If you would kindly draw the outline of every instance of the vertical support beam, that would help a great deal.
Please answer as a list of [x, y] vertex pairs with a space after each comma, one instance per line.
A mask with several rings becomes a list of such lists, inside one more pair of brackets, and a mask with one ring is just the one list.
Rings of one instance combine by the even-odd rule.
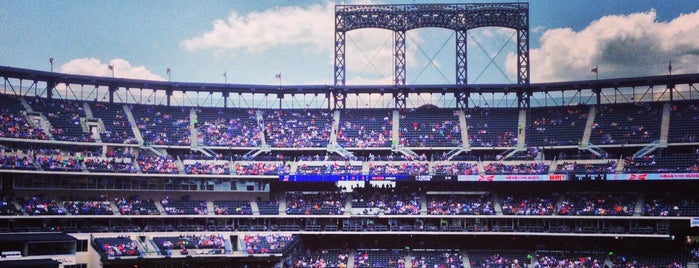
[[334, 103], [333, 108], [336, 110], [343, 110], [346, 108], [346, 104], [347, 92], [342, 90], [338, 88], [334, 88], [332, 91], [333, 105]]
[[[110, 84], [108, 89], [109, 101], [110, 104], [114, 102], [114, 95], [117, 90], [118, 90], [118, 86], [115, 84]], [[127, 98], [128, 100], [128, 97]]]
[[47, 85], [46, 91], [47, 97], [47, 99], [51, 100], [53, 97], [53, 91], [57, 85], [57, 81], [53, 79], [46, 81]]
[[518, 108], [523, 109], [529, 109], [530, 107], [530, 101], [531, 93], [530, 89], [528, 85], [524, 85], [517, 90], [518, 106]]
[[404, 88], [401, 88], [394, 91], [393, 96], [395, 103], [395, 108], [399, 110], [402, 110], [406, 108], [406, 102], [408, 95], [408, 90]]
[[[528, 29], [519, 29], [517, 33], [517, 46], [518, 60], [517, 64], [518, 74], [517, 80], [519, 85], [530, 85], [530, 79], [529, 50], [529, 34]], [[526, 25], [528, 26], [528, 21]]]
[[228, 108], [228, 100], [230, 95], [228, 91], [224, 91], [226, 92], [222, 92], [222, 95], [224, 103], [224, 108]]
[[596, 98], [596, 102], [595, 106], [599, 106], [601, 102], [601, 87], [600, 89], [599, 85], [594, 85], [593, 89], [592, 87], [592, 92], [595, 96]]
[[394, 62], [395, 66], [394, 77], [395, 75], [394, 82], [395, 85], [406, 85], [406, 65], [405, 42], [405, 30], [396, 30], [394, 33], [395, 38], [394, 51]]
[[168, 103], [166, 103], [169, 108], [171, 105], [171, 98], [173, 94], [173, 90], [170, 86], [170, 88], [166, 89], [166, 102]]
[[334, 63], [335, 61], [334, 72], [334, 85], [340, 85], [344, 86], [346, 81], [345, 80], [346, 65], [345, 64], [345, 45], [346, 41], [345, 37], [346, 33], [343, 31], [338, 31], [337, 29], [340, 18], [340, 16], [336, 16], [336, 21], [335, 44], [335, 56]]
[[456, 83], [458, 85], [465, 85], [468, 83], [467, 78], [467, 32], [465, 29], [456, 30], [456, 47]]
[[467, 109], [469, 108], [468, 101], [470, 96], [470, 92], [468, 92], [465, 88], [461, 87], [454, 93], [454, 95], [457, 109]]

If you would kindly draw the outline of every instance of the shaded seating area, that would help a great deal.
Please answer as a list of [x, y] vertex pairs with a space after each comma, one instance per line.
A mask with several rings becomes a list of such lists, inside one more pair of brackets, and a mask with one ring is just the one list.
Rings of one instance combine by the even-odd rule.
[[430, 215], [491, 215], [495, 214], [494, 205], [492, 201], [492, 195], [488, 192], [484, 192], [480, 193], [469, 193], [447, 194], [427, 194], [427, 213]]
[[261, 130], [258, 124], [255, 110], [249, 109], [241, 109], [231, 108], [227, 109], [213, 108], [206, 108], [202, 107], [197, 109], [198, 129], [200, 140], [205, 146], [245, 147], [255, 147], [261, 145]]
[[94, 142], [94, 138], [92, 138], [91, 133], [84, 130], [81, 121], [85, 119], [85, 112], [82, 103], [77, 101], [63, 100], [50, 100], [41, 98], [35, 98], [31, 99], [27, 99], [33, 110], [37, 112], [41, 112], [49, 121], [53, 128], [49, 130], [54, 139], [62, 141], [81, 142]]
[[19, 99], [8, 95], [0, 95], [0, 137], [11, 138], [29, 139], [46, 140], [51, 139], [47, 131], [38, 127], [31, 126], [28, 120], [28, 115], [21, 103]]
[[542, 107], [530, 108], [528, 112], [526, 130], [526, 141], [528, 146], [559, 146], [578, 145], [581, 141], [589, 113], [589, 107], [585, 106], [566, 106], [564, 107]]
[[121, 236], [117, 237], [105, 237], [95, 238], [94, 241], [101, 253], [109, 257], [136, 256], [142, 255], [142, 250], [137, 242], [133, 240], [127, 236]]
[[391, 147], [392, 143], [391, 137], [392, 125], [392, 110], [388, 109], [348, 109], [343, 112], [340, 117], [339, 128], [337, 132], [337, 141], [340, 146], [345, 147], [357, 147], [361, 148], [372, 147]]
[[612, 144], [639, 144], [650, 143], [660, 138], [660, 128], [662, 113], [662, 104], [656, 103], [635, 103], [633, 104], [619, 104], [602, 106], [598, 108], [590, 137], [590, 142], [597, 145]]
[[482, 108], [469, 108], [465, 113], [467, 124], [469, 140], [469, 144], [473, 147], [512, 147], [517, 145], [518, 118], [519, 110], [514, 108], [502, 108], [498, 109]]
[[290, 148], [326, 147], [329, 142], [333, 116], [331, 112], [327, 110], [311, 109], [286, 109], [282, 110], [264, 110], [265, 137], [267, 141], [272, 147]]
[[101, 142], [110, 143], [138, 144], [138, 141], [133, 133], [132, 127], [124, 110], [122, 104], [107, 103], [99, 102], [92, 102], [90, 106], [93, 114], [98, 116], [103, 122], [105, 129], [99, 131]]
[[292, 215], [340, 215], [344, 214], [344, 208], [346, 199], [344, 193], [337, 191], [335, 192], [286, 192], [285, 195], [287, 208], [286, 213]]
[[146, 105], [133, 105], [132, 110], [135, 120], [144, 140], [147, 144], [158, 145], [190, 145], [190, 120], [189, 116], [190, 112], [190, 108], [186, 107], [174, 107]]
[[214, 211], [215, 215], [252, 215], [252, 209], [251, 205], [249, 201], [231, 200], [219, 200], [213, 202], [214, 206]]
[[417, 108], [401, 113], [401, 117], [399, 122], [400, 132], [400, 137], [399, 144], [408, 147], [455, 147], [461, 145], [461, 130], [457, 111], [449, 109], [427, 108]]
[[676, 102], [672, 104], [671, 108], [669, 129], [668, 130], [668, 143], [691, 142], [695, 142], [699, 141], [699, 137], [697, 133], [699, 133], [699, 105], [694, 101], [687, 101], [683, 102]]
[[558, 215], [575, 215], [598, 216], [606, 216], [610, 215], [617, 216], [631, 216], [635, 208], [636, 195], [632, 193], [618, 192], [586, 192], [575, 192], [565, 195], [557, 212]]
[[404, 251], [400, 249], [357, 249], [354, 260], [354, 267], [404, 267], [405, 263], [404, 259], [405, 255]]

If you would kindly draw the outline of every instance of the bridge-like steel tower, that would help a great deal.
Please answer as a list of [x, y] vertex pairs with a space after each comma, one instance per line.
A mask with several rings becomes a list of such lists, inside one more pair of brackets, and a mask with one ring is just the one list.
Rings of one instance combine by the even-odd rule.
[[[335, 21], [334, 80], [335, 89], [333, 92], [335, 108], [345, 108], [346, 93], [336, 88], [345, 85], [346, 62], [345, 57], [346, 35], [348, 31], [366, 28], [377, 28], [390, 30], [394, 32], [394, 86], [402, 86], [406, 85], [406, 56], [405, 35], [408, 30], [431, 27], [450, 29], [456, 32], [456, 85], [466, 86], [467, 82], [467, 30], [483, 27], [504, 27], [514, 29], [517, 33], [517, 82], [520, 89], [517, 93], [520, 106], [528, 107], [530, 94], [528, 90], [530, 69], [529, 56], [529, 14], [528, 3], [472, 3], [468, 4], [418, 4], [396, 5], [337, 5], [335, 11]], [[408, 91], [404, 90], [394, 93], [396, 108], [405, 108]], [[463, 107], [467, 107], [468, 92], [463, 91], [455, 94], [458, 104]]]

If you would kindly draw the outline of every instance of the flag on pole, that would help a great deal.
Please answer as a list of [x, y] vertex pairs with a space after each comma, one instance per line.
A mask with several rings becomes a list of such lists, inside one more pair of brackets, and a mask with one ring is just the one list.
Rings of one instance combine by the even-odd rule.
[[275, 78], [277, 79], [281, 79], [281, 73], [277, 73], [276, 75], [275, 73]]
[[167, 68], [166, 71], [168, 75], [170, 74], [171, 70], [170, 68]]
[[114, 69], [114, 66], [112, 65], [108, 65], [108, 69], [111, 71], [115, 70]]
[[224, 78], [227, 78], [227, 71], [223, 73]]
[[54, 59], [52, 56], [49, 60], [49, 61], [52, 65], [54, 61]]
[[668, 73], [671, 74], [672, 74], [672, 68], [671, 59], [669, 62], [668, 69]]
[[598, 73], [598, 67], [595, 67], [591, 69], [591, 72], [596, 73]]

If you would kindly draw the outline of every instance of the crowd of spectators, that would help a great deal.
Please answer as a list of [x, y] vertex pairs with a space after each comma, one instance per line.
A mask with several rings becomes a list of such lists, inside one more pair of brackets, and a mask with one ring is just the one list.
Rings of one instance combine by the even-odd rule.
[[320, 250], [313, 250], [307, 249], [303, 254], [299, 256], [291, 263], [291, 267], [298, 268], [343, 268], [347, 267], [347, 263], [349, 258], [349, 253], [345, 250], [330, 250], [326, 249]]
[[387, 163], [381, 163], [369, 162], [369, 175], [425, 175], [429, 174], [429, 167], [428, 163], [416, 162]]
[[500, 162], [492, 162], [484, 165], [485, 174], [491, 175], [508, 174], [548, 174], [550, 166], [549, 162], [532, 162], [516, 164], [507, 164]]
[[37, 169], [33, 155], [33, 151], [29, 150], [29, 153], [25, 153], [24, 151], [20, 150], [12, 150], [8, 148], [2, 148], [2, 151], [0, 151], [0, 169], [6, 169], [29, 170], [35, 170]]
[[641, 216], [699, 216], [699, 204], [694, 197], [695, 193], [686, 193], [678, 191], [673, 192], [649, 193], [646, 195], [644, 204], [642, 205], [641, 212]]
[[458, 251], [439, 251], [411, 251], [411, 267], [420, 268], [431, 268], [435, 267], [442, 268], [460, 268], [464, 267], [461, 255]]
[[420, 109], [412, 109], [407, 113], [401, 114], [400, 125], [400, 136], [398, 144], [408, 147], [449, 147], [458, 146], [461, 142], [461, 131], [458, 116], [458, 112], [450, 110], [430, 109], [432, 110]]
[[66, 210], [56, 200], [47, 198], [42, 195], [37, 195], [23, 200], [23, 209], [30, 215], [66, 215]]
[[265, 162], [261, 161], [259, 162], [236, 162], [234, 169], [234, 175], [279, 175], [288, 174], [290, 169], [290, 165], [286, 165], [281, 162]]
[[337, 134], [337, 141], [340, 146], [345, 147], [358, 147], [362, 148], [373, 147], [390, 147], [392, 144], [392, 138], [391, 133], [393, 122], [391, 119], [391, 112], [385, 111], [369, 111], [364, 110], [360, 111], [348, 111], [341, 115], [341, 120]]
[[266, 124], [265, 129], [265, 138], [272, 147], [295, 148], [324, 147], [328, 145], [332, 127], [332, 115], [329, 111], [313, 110], [270, 110], [265, 112], [264, 119]]
[[672, 143], [677, 142], [687, 143], [688, 142], [697, 142], [699, 137], [697, 135], [699, 132], [699, 106], [693, 101], [685, 103], [676, 103], [671, 106], [671, 115], [668, 134], [668, 142]]
[[316, 163], [312, 163], [300, 162], [297, 167], [296, 174], [305, 175], [361, 175], [362, 167], [361, 163], [354, 163], [347, 161], [343, 163], [335, 161], [328, 163], [329, 162]]
[[82, 169], [83, 156], [81, 154], [77, 155], [77, 156], [67, 152], [63, 152], [59, 149], [43, 149], [34, 151], [34, 156], [39, 164], [43, 170], [50, 171], [81, 171]]
[[218, 110], [214, 111], [203, 108], [198, 116], [199, 122], [198, 130], [201, 143], [207, 146], [245, 147], [256, 147], [260, 145], [261, 136], [261, 132], [260, 128], [257, 124], [256, 114], [255, 110], [243, 110], [233, 109], [228, 111]]
[[128, 236], [121, 236], [114, 238], [96, 238], [95, 241], [105, 254], [110, 257], [131, 256], [138, 256], [141, 254], [139, 245]]
[[345, 193], [338, 191], [333, 192], [319, 192], [315, 193], [295, 192], [286, 192], [286, 213], [294, 215], [315, 215], [319, 214], [328, 215], [340, 215], [344, 214], [346, 198]]
[[293, 244], [297, 238], [291, 235], [275, 234], [260, 234], [256, 235], [245, 235], [243, 239], [244, 243], [245, 251], [249, 254], [264, 254], [281, 253], [285, 251], [287, 247]]
[[140, 115], [140, 117], [136, 117], [137, 125], [145, 142], [155, 145], [190, 145], [190, 125], [189, 110], [184, 107], [175, 107], [135, 106], [132, 109], [135, 115]]
[[137, 162], [143, 173], [168, 174], [178, 174], [179, 170], [174, 158], [170, 156], [145, 156], [144, 154], [140, 154], [138, 158]]
[[52, 100], [35, 98], [28, 100], [29, 104], [37, 111], [42, 112], [51, 123], [52, 127], [49, 131], [55, 139], [63, 141], [82, 142], [94, 142], [94, 139], [89, 132], [84, 132], [81, 124], [81, 120], [85, 115], [84, 109], [82, 103], [76, 101], [64, 100]]
[[428, 195], [427, 209], [428, 215], [491, 215], [495, 214], [494, 206], [491, 194], [486, 193], [484, 194], [444, 194]]
[[504, 267], [515, 268], [520, 268], [528, 266], [524, 263], [527, 259], [522, 257], [517, 254], [493, 253], [495, 254], [491, 254], [483, 256], [476, 256], [476, 254], [469, 254], [471, 262], [471, 267], [490, 268]]
[[86, 201], [66, 201], [64, 204], [65, 208], [70, 214], [75, 215], [112, 215], [114, 214], [110, 203], [107, 198], [102, 198], [102, 200]]
[[589, 113], [586, 111], [587, 107], [583, 106], [568, 106], [566, 107], [558, 107], [532, 108], [529, 113], [526, 134], [527, 144], [537, 146], [555, 146], [578, 145], [582, 138], [586, 123]]
[[473, 108], [466, 111], [465, 117], [467, 122], [469, 144], [473, 147], [512, 147], [516, 146], [518, 141], [517, 134], [518, 111], [515, 109], [497, 109], [493, 110], [488, 108]]
[[519, 197], [507, 196], [500, 202], [502, 209], [502, 213], [505, 215], [552, 215], [555, 210], [554, 200], [549, 197], [542, 197], [538, 196], [530, 197]]
[[225, 175], [230, 174], [230, 171], [228, 161], [220, 160], [213, 160], [189, 161], [185, 160], [184, 165], [185, 172], [188, 174], [209, 175]]
[[101, 141], [107, 143], [137, 144], [138, 141], [132, 132], [131, 125], [121, 105], [111, 104], [96, 102], [91, 106], [93, 114], [99, 115], [103, 122], [105, 129], [101, 130], [100, 135]]
[[478, 163], [462, 162], [452, 162], [450, 163], [434, 163], [433, 167], [435, 175], [479, 175], [478, 168]]
[[616, 172], [617, 162], [612, 160], [610, 160], [605, 163], [593, 163], [587, 162], [567, 161], [557, 164], [554, 173], [559, 174], [580, 173], [591, 174], [596, 174], [605, 173], [610, 174]]
[[571, 257], [565, 256], [561, 254], [550, 253], [548, 254], [537, 254], [533, 261], [534, 268], [561, 268], [565, 267], [580, 268], [601, 268], [605, 266], [604, 259], [599, 259], [588, 255], [588, 256], [583, 255], [575, 257]]
[[400, 268], [405, 268], [406, 266], [404, 258], [404, 253], [400, 250], [365, 250], [357, 249], [354, 260], [354, 267], [377, 267]]
[[181, 200], [174, 200], [167, 196], [160, 201], [160, 202], [164, 209], [166, 214], [171, 215], [208, 215], [208, 207], [205, 201], [194, 201], [185, 199]]
[[647, 103], [636, 103], [625, 105], [603, 106], [598, 109], [591, 131], [590, 141], [595, 144], [622, 144], [649, 143], [659, 138], [661, 110], [658, 105]]
[[558, 209], [558, 215], [570, 215], [601, 216], [613, 215], [614, 216], [632, 216], [635, 208], [635, 195], [627, 193], [575, 193], [569, 193], [565, 200], [562, 200], [561, 204]]
[[251, 215], [253, 214], [251, 205], [249, 201], [214, 201], [214, 211], [215, 215]]
[[9, 138], [30, 139], [47, 140], [51, 137], [45, 133], [43, 129], [30, 126], [26, 118], [27, 116], [26, 111], [20, 111], [18, 115], [12, 113], [5, 108], [0, 108], [0, 137]]
[[354, 188], [352, 204], [353, 208], [377, 209], [388, 215], [418, 215], [421, 205], [421, 199], [418, 193], [412, 189], [404, 188], [399, 188], [387, 186], [374, 186], [370, 185], [363, 188]]
[[95, 172], [105, 172], [128, 173], [136, 173], [137, 171], [136, 167], [133, 164], [131, 159], [123, 158], [115, 158], [91, 157], [84, 159], [84, 163], [88, 171]]
[[154, 201], [150, 199], [141, 199], [137, 196], [132, 196], [127, 198], [123, 197], [114, 199], [114, 202], [118, 208], [121, 215], [159, 215], [160, 213], [155, 205]]

